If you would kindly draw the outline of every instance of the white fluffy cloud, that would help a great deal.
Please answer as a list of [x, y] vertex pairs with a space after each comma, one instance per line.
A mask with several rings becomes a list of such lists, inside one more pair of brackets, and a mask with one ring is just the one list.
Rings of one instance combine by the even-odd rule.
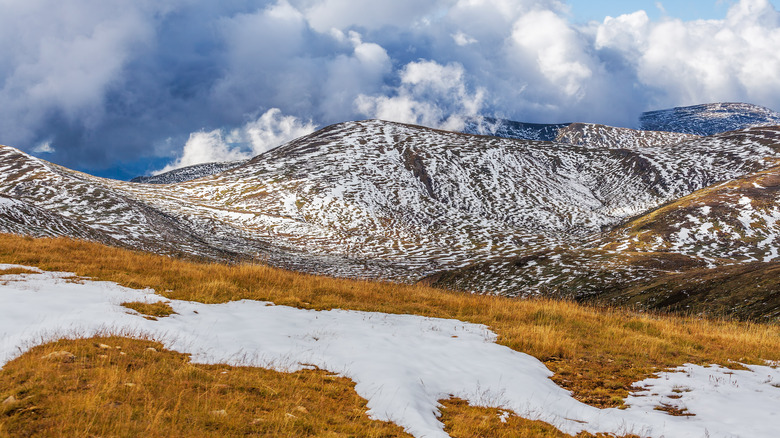
[[530, 11], [515, 22], [511, 38], [513, 47], [520, 51], [526, 52], [526, 55], [536, 63], [530, 67], [537, 70], [549, 83], [548, 87], [558, 90], [567, 98], [579, 98], [584, 92], [583, 88], [593, 73], [591, 66], [595, 63], [588, 57], [586, 43], [570, 26], [562, 17], [549, 10]]
[[182, 155], [173, 162], [155, 173], [162, 173], [179, 168], [203, 163], [233, 161], [251, 158], [286, 142], [313, 132], [317, 127], [310, 121], [305, 123], [293, 116], [283, 115], [279, 109], [274, 108], [267, 111], [256, 120], [248, 122], [243, 126], [226, 132], [222, 129], [218, 129], [207, 132], [203, 131], [191, 133], [183, 148]]
[[744, 100], [777, 108], [780, 104], [780, 77], [776, 74], [780, 69], [780, 15], [767, 0], [742, 0], [732, 6], [725, 20], [716, 20], [687, 22], [671, 19], [653, 23], [641, 12], [606, 20], [597, 30], [596, 47], [616, 50], [635, 67], [639, 85], [655, 90], [652, 104], [656, 106], [684, 105], [716, 101]]
[[399, 26], [416, 25], [425, 21], [430, 14], [435, 13], [441, 8], [447, 8], [449, 4], [454, 3], [450, 0], [405, 0], [383, 1], [351, 0], [321, 0], [317, 1], [293, 0], [292, 3], [297, 5], [306, 16], [313, 29], [324, 32], [334, 28], [339, 29], [345, 29], [355, 26], [366, 28], [381, 28], [387, 26]]
[[401, 84], [395, 91], [393, 96], [380, 95], [376, 96], [359, 95], [354, 102], [358, 112], [369, 117], [398, 122], [416, 124], [453, 130], [463, 129], [465, 118], [479, 115], [484, 97], [484, 90], [480, 89], [470, 93], [464, 80], [464, 68], [459, 64], [442, 65], [432, 61], [421, 61], [407, 64], [400, 73]]

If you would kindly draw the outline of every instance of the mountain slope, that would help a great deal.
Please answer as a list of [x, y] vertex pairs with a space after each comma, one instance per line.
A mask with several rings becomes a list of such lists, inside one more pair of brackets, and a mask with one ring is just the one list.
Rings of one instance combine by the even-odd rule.
[[140, 176], [132, 179], [130, 182], [152, 184], [169, 184], [187, 181], [223, 172], [243, 164], [248, 160], [239, 160], [237, 161], [204, 163], [180, 168], [156, 175], [148, 176]]
[[702, 189], [660, 207], [587, 242], [521, 256], [476, 263], [464, 268], [431, 276], [425, 281], [438, 286], [465, 290], [498, 291], [503, 294], [524, 296], [541, 294], [641, 308], [689, 313], [737, 316], [746, 319], [777, 320], [780, 316], [780, 277], [775, 276], [779, 268], [780, 233], [778, 205], [780, 198], [780, 167], [776, 166]]
[[671, 132], [653, 131], [642, 131], [625, 128], [620, 128], [597, 124], [573, 123], [559, 130], [554, 140], [555, 142], [594, 148], [618, 148], [634, 150], [639, 148], [671, 146], [682, 142], [696, 139], [699, 136]]
[[696, 135], [712, 135], [724, 132], [759, 126], [780, 125], [780, 113], [771, 110], [760, 106], [743, 103], [715, 103], [646, 112], [640, 116], [640, 129], [654, 131], [666, 131], [684, 133]]
[[0, 233], [21, 234], [37, 237], [57, 237], [64, 236], [100, 242], [116, 246], [124, 246], [120, 241], [93, 229], [84, 223], [77, 220], [71, 219], [54, 212], [38, 207], [31, 203], [14, 198], [0, 195]]
[[719, 184], [696, 192], [630, 222], [613, 233], [604, 248], [640, 252], [673, 252], [711, 259], [727, 259], [737, 261], [771, 261], [780, 258], [780, 167], [773, 168]]
[[568, 123], [552, 124], [543, 124], [520, 122], [505, 119], [501, 119], [489, 117], [475, 117], [467, 120], [462, 132], [468, 134], [496, 136], [494, 137], [524, 140], [549, 141], [554, 141], [559, 131], [569, 125]]
[[[582, 238], [700, 188], [766, 167], [763, 156], [777, 156], [776, 150], [761, 143], [762, 132], [747, 133], [743, 138], [719, 137], [688, 142], [684, 147], [666, 150], [595, 149], [529, 141], [516, 141], [463, 135], [386, 122], [368, 121], [335, 125], [261, 155], [238, 169], [177, 186], [179, 196], [198, 200], [212, 220], [250, 231], [253, 236], [270, 236], [282, 247], [303, 248], [308, 252], [400, 263], [407, 275], [410, 266], [422, 272], [460, 265], [481, 258], [531, 251], [555, 245], [565, 240]], [[157, 202], [160, 197], [148, 197], [145, 201], [180, 217], [198, 214], [184, 198], [168, 203]]]
[[[14, 199], [12, 213], [3, 215], [0, 229], [19, 232], [25, 230], [24, 234], [55, 236], [85, 237], [106, 243], [120, 242], [125, 246], [147, 251], [176, 255], [189, 255], [223, 259], [234, 256], [221, 249], [209, 245], [167, 214], [133, 198], [130, 194], [116, 189], [111, 181], [67, 169], [29, 156], [13, 148], [2, 146], [0, 150], [0, 194]], [[42, 230], [35, 221], [47, 224]]]

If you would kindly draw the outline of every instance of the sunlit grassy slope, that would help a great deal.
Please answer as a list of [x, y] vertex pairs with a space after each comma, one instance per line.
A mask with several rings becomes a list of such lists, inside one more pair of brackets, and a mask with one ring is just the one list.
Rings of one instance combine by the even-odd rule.
[[[257, 265], [234, 266], [197, 263], [66, 239], [36, 239], [0, 234], [0, 262], [37, 266], [46, 270], [59, 270], [134, 287], [148, 287], [169, 298], [213, 303], [252, 298], [309, 309], [337, 308], [453, 318], [488, 325], [497, 333], [501, 344], [537, 357], [556, 373], [553, 380], [570, 390], [581, 400], [600, 407], [619, 406], [633, 382], [648, 376], [655, 370], [685, 363], [759, 363], [765, 360], [780, 360], [780, 330], [779, 326], [629, 313], [624, 310], [588, 308], [568, 301], [522, 300], [442, 291], [430, 287], [366, 282], [306, 275]], [[286, 374], [254, 369], [189, 364], [186, 356], [162, 350], [154, 341], [113, 338], [58, 342], [39, 347], [11, 362], [0, 373], [0, 402], [13, 396], [13, 401], [0, 406], [0, 436], [58, 435], [67, 436], [228, 436], [243, 435], [288, 436], [397, 436], [403, 433], [393, 425], [370, 421], [365, 414], [365, 402], [354, 393], [351, 382], [317, 371]], [[501, 424], [496, 410], [476, 409], [456, 400], [445, 402], [444, 420], [453, 436], [558, 436], [555, 430], [541, 424], [514, 419]], [[76, 355], [73, 359], [47, 360], [45, 354], [64, 349]], [[165, 308], [142, 309], [152, 316], [165, 318]]]

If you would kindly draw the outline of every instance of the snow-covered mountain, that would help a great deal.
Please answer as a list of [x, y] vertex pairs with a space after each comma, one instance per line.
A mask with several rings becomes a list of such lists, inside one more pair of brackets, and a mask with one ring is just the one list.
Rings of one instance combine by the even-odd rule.
[[469, 134], [493, 136], [497, 137], [515, 139], [545, 141], [554, 141], [558, 134], [559, 130], [569, 125], [569, 123], [553, 124], [544, 124], [528, 123], [489, 117], [475, 117], [467, 119], [464, 127], [461, 132]]
[[742, 103], [715, 103], [646, 112], [640, 116], [640, 129], [644, 130], [677, 132], [698, 135], [709, 135], [752, 127], [774, 125], [780, 124], [780, 113], [757, 105]]
[[483, 117], [469, 119], [466, 123], [463, 133], [521, 140], [533, 140], [560, 143], [598, 148], [629, 148], [642, 146], [669, 145], [692, 139], [698, 136], [673, 132], [635, 130], [588, 123], [542, 124], [527, 123], [501, 119]]
[[131, 179], [131, 182], [151, 184], [169, 184], [187, 181], [207, 176], [226, 171], [243, 164], [248, 160], [240, 160], [236, 161], [220, 162], [203, 163], [176, 169], [155, 175], [147, 176], [141, 176]]
[[696, 139], [698, 136], [687, 134], [659, 131], [645, 131], [614, 127], [597, 124], [574, 123], [560, 129], [553, 142], [596, 148], [634, 149], [652, 147], [666, 147], [687, 141]]
[[[634, 232], [629, 220], [717, 185], [772, 172], [780, 161], [780, 127], [755, 128], [706, 137], [665, 133], [651, 133], [594, 125], [572, 124], [558, 130], [559, 143], [469, 135], [383, 121], [372, 120], [337, 124], [293, 141], [222, 172], [174, 184], [142, 184], [103, 179], [62, 168], [6, 147], [0, 148], [0, 195], [5, 196], [0, 213], [0, 230], [34, 235], [68, 235], [157, 252], [223, 260], [257, 260], [296, 270], [342, 276], [380, 278], [406, 282], [471, 270], [466, 282], [461, 275], [445, 285], [520, 296], [558, 290], [594, 293], [600, 280], [631, 282], [679, 268], [705, 266], [718, 256], [750, 255], [742, 260], [775, 260], [780, 242], [760, 232], [745, 240], [746, 250], [719, 253], [722, 241], [705, 242], [712, 248], [702, 251], [679, 235], [671, 225], [651, 235], [642, 230]], [[652, 261], [660, 251], [679, 255], [680, 265], [660, 267]], [[769, 221], [775, 211], [757, 204], [751, 200], [757, 220]], [[732, 230], [749, 219], [740, 197]], [[613, 254], [631, 251], [639, 262]], [[722, 230], [724, 222], [708, 228]], [[765, 178], [755, 183], [768, 188]], [[693, 221], [683, 227], [703, 226]]]

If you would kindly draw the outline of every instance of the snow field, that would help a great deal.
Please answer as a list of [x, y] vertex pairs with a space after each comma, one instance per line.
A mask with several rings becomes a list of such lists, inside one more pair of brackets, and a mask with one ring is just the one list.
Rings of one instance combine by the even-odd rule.
[[[355, 380], [357, 393], [368, 400], [370, 417], [399, 424], [416, 437], [447, 437], [438, 418], [438, 400], [455, 396], [480, 406], [499, 407], [530, 419], [545, 421], [570, 434], [582, 431], [659, 436], [773, 436], [780, 411], [780, 371], [767, 366], [751, 366], [749, 371], [733, 371], [688, 365], [675, 372], [662, 373], [660, 377], [639, 382], [646, 390], [628, 398], [629, 409], [598, 409], [579, 402], [548, 378], [553, 374], [535, 358], [495, 343], [496, 335], [485, 326], [454, 320], [342, 310], [312, 311], [246, 300], [213, 305], [174, 300], [168, 302], [177, 314], [151, 322], [119, 304], [130, 301], [154, 302], [166, 299], [148, 290], [134, 290], [111, 283], [78, 279], [67, 273], [43, 272], [32, 274], [7, 275], [0, 278], [0, 367], [35, 346], [64, 337], [87, 337], [110, 334], [155, 338], [170, 349], [191, 354], [194, 362], [266, 367], [286, 372], [314, 366]], [[653, 408], [663, 402], [686, 408], [694, 417], [674, 417]], [[0, 265], [1, 270], [20, 266]]]

